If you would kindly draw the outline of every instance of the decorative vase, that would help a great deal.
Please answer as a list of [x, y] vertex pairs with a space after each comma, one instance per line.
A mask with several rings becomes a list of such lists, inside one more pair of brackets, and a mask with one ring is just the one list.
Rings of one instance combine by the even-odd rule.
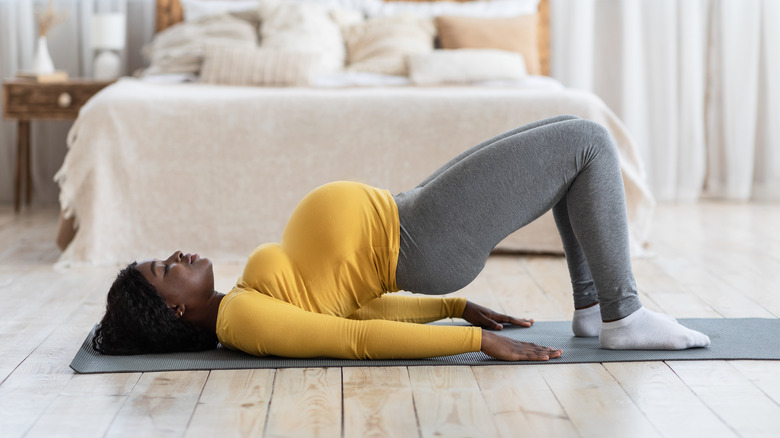
[[47, 39], [45, 35], [39, 36], [36, 53], [33, 61], [33, 65], [32, 69], [35, 74], [49, 74], [54, 72], [54, 67], [53, 62], [48, 50], [47, 43]]

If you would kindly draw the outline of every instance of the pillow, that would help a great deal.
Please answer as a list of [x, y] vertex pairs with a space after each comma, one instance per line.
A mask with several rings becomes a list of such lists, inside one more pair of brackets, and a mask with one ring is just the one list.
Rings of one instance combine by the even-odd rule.
[[318, 54], [311, 52], [299, 52], [288, 50], [266, 49], [252, 49], [221, 46], [211, 46], [206, 49], [201, 75], [201, 82], [211, 84], [238, 85], [263, 85], [274, 86], [309, 85], [320, 61]]
[[194, 21], [178, 23], [157, 34], [153, 40], [143, 48], [142, 52], [151, 65], [143, 72], [144, 76], [159, 74], [190, 73], [197, 74], [200, 70], [203, 59], [203, 52], [206, 45], [213, 44], [225, 44], [248, 48], [256, 47], [257, 34], [255, 28], [243, 20], [225, 14], [223, 15], [205, 17]]
[[542, 74], [539, 56], [537, 21], [537, 15], [523, 15], [509, 18], [481, 18], [446, 16], [435, 17], [435, 21], [440, 43], [442, 49], [481, 48], [488, 48], [505, 50], [519, 53], [523, 55], [528, 73], [534, 75]]
[[346, 53], [340, 27], [331, 19], [329, 9], [321, 4], [297, 2], [289, 2], [278, 0], [260, 0], [259, 10], [261, 19], [260, 32], [261, 47], [285, 50], [317, 52], [321, 54], [320, 70], [324, 73], [343, 70]]
[[526, 71], [523, 56], [517, 53], [490, 49], [460, 49], [456, 50], [436, 50], [427, 54], [421, 54], [409, 55], [407, 61], [411, 81], [418, 85], [427, 85], [441, 83], [464, 83], [494, 80], [518, 80], [526, 77]]
[[432, 20], [405, 15], [400, 16], [376, 18], [370, 19], [360, 24], [351, 26], [344, 29], [344, 38], [346, 43], [348, 55], [348, 65], [347, 70], [352, 71], [378, 73], [390, 75], [407, 75], [406, 56], [411, 54], [426, 53], [433, 50], [435, 30]]
[[539, 0], [503, 0], [458, 2], [448, 1], [437, 1], [427, 2], [405, 1], [363, 0], [362, 9], [369, 17], [390, 16], [407, 13], [420, 17], [430, 18], [442, 15], [457, 16], [465, 16], [485, 18], [496, 17], [509, 17], [537, 13]]
[[185, 21], [194, 21], [207, 16], [218, 15], [226, 13], [243, 13], [257, 10], [257, 0], [181, 0], [181, 4]]

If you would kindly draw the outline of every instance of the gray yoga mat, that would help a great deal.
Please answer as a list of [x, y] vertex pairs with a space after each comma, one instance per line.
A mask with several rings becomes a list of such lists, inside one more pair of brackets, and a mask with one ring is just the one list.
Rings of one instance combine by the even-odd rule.
[[563, 349], [563, 355], [559, 358], [544, 362], [510, 362], [494, 360], [480, 352], [426, 359], [404, 360], [350, 360], [321, 358], [309, 359], [292, 359], [276, 357], [257, 357], [220, 347], [216, 349], [200, 352], [126, 356], [106, 356], [96, 353], [91, 347], [94, 327], [69, 366], [78, 373], [140, 372], [155, 371], [230, 369], [265, 368], [290, 368], [368, 366], [492, 365], [646, 361], [673, 360], [730, 360], [749, 359], [780, 360], [780, 319], [747, 318], [743, 319], [680, 319], [681, 324], [709, 335], [712, 342], [710, 347], [677, 351], [618, 351], [601, 349], [597, 338], [576, 338], [571, 335], [570, 321], [537, 322], [531, 328], [505, 327], [501, 334], [520, 340]]

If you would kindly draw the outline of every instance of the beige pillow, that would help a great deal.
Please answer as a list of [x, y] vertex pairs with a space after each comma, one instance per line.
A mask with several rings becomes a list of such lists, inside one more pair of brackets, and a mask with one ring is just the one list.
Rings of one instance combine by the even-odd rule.
[[406, 56], [411, 54], [426, 53], [433, 50], [435, 31], [432, 19], [403, 15], [391, 17], [373, 18], [359, 24], [347, 27], [343, 31], [345, 41], [347, 46], [348, 64], [347, 71], [367, 72], [394, 75], [407, 75]]
[[306, 85], [310, 84], [312, 78], [317, 72], [321, 61], [320, 54], [312, 52], [306, 52], [272, 49], [249, 49], [215, 45], [207, 47], [201, 73], [201, 82], [209, 84], [238, 85], [255, 85], [278, 86]]
[[205, 47], [212, 44], [229, 44], [237, 47], [252, 48], [257, 46], [257, 33], [255, 28], [247, 22], [225, 14], [216, 16], [210, 16], [193, 21], [180, 23], [173, 26], [156, 35], [152, 42], [143, 48], [143, 53], [150, 62], [150, 66], [144, 71], [144, 75], [191, 73], [197, 74], [200, 70], [203, 59]]
[[535, 75], [541, 74], [541, 67], [539, 57], [537, 22], [539, 17], [535, 14], [506, 18], [477, 18], [453, 16], [440, 16], [435, 18], [440, 44], [443, 49], [460, 49], [464, 48], [481, 49], [498, 49], [516, 52], [523, 55], [528, 73]]
[[414, 84], [423, 85], [446, 83], [467, 83], [496, 80], [518, 80], [526, 77], [526, 71], [523, 56], [518, 53], [492, 49], [457, 49], [453, 50], [436, 50], [427, 54], [409, 55], [407, 62], [409, 69], [409, 77]]

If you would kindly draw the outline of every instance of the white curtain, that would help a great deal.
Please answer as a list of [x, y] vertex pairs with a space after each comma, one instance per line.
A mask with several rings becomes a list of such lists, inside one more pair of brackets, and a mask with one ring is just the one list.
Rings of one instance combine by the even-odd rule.
[[739, 200], [758, 199], [780, 200], [780, 27], [780, 0], [552, 0], [552, 75], [568, 86], [592, 91], [601, 97], [625, 123], [642, 151], [653, 192], [659, 200], [695, 200], [705, 196]]
[[[90, 29], [91, 17], [94, 12], [111, 11], [124, 13], [127, 18], [127, 44], [122, 54], [123, 74], [128, 74], [144, 65], [139, 49], [153, 37], [155, 0], [54, 0], [55, 9], [67, 13], [66, 20], [51, 30], [47, 37], [49, 50], [56, 69], [67, 71], [70, 77], [90, 77], [92, 73], [93, 52], [90, 45]], [[45, 6], [48, 0], [0, 0], [0, 78], [12, 78], [20, 70], [30, 69], [37, 39], [34, 11], [36, 7]], [[33, 122], [31, 127], [33, 196], [34, 203], [56, 204], [58, 196], [58, 186], [51, 180], [61, 164], [66, 151], [65, 137], [72, 121]], [[0, 124], [0, 202], [12, 202], [17, 143], [16, 120], [3, 120]]]

